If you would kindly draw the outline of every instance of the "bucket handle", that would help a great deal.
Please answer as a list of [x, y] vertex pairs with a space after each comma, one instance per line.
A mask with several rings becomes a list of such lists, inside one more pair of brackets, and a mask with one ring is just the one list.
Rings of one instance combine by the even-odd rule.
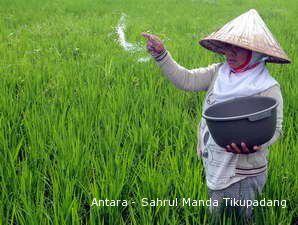
[[258, 114], [249, 116], [248, 119], [250, 121], [255, 121], [263, 119], [271, 116], [271, 110], [269, 110]]

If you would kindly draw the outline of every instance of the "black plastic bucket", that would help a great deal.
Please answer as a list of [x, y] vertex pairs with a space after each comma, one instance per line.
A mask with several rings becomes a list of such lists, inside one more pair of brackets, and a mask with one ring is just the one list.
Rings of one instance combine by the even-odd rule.
[[242, 142], [246, 143], [249, 148], [251, 148], [255, 145], [261, 145], [267, 142], [273, 137], [276, 127], [276, 109], [278, 105], [277, 101], [270, 97], [254, 96], [252, 97], [242, 97], [216, 104], [208, 108], [203, 114], [210, 132], [215, 142], [220, 146], [226, 148], [227, 144], [235, 143], [239, 146]]

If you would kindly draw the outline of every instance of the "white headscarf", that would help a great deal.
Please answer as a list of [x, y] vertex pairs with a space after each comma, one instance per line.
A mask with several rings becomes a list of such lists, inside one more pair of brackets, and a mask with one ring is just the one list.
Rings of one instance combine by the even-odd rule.
[[225, 101], [239, 97], [251, 96], [261, 92], [271, 87], [278, 83], [269, 73], [265, 65], [266, 56], [260, 53], [252, 52], [252, 56], [250, 61], [245, 68], [243, 72], [234, 73], [232, 69], [226, 61], [219, 69], [218, 75], [215, 81], [214, 86], [214, 95], [216, 103], [220, 102]]

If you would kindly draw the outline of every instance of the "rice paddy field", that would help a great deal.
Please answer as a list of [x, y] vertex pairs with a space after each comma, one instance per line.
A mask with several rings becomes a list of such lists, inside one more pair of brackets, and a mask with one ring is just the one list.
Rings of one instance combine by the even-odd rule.
[[[292, 60], [292, 64], [286, 65], [268, 64], [269, 72], [281, 84], [284, 101], [283, 137], [270, 148], [268, 179], [260, 198], [286, 200], [286, 207], [255, 207], [253, 223], [271, 225], [297, 224], [298, 210], [298, 144], [297, 139], [298, 85], [297, 46], [298, 36], [297, 15], [298, 9], [296, 0], [280, 1], [206, 0], [164, 1], [124, 0], [66, 0], [62, 1], [14, 0], [0, 0], [0, 220], [0, 224], [24, 224], [29, 225], [44, 224], [210, 224], [212, 219], [207, 206], [140, 206], [141, 199], [173, 199], [177, 198], [208, 199], [207, 189], [202, 162], [196, 155], [196, 137], [197, 126], [202, 114], [202, 104], [205, 94], [179, 90], [167, 80], [145, 49], [146, 41], [139, 33], [147, 31], [160, 36], [175, 60], [186, 68], [204, 67], [224, 60], [222, 56], [210, 52], [198, 45], [198, 40], [250, 8], [256, 8], [276, 38]], [[93, 200], [123, 200], [118, 206], [97, 206]], [[232, 217], [222, 219], [222, 224], [238, 224]], [[137, 202], [123, 206], [124, 200]]]

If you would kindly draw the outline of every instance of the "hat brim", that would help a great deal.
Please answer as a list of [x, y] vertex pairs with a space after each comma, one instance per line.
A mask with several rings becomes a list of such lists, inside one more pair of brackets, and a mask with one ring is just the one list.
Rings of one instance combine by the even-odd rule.
[[199, 41], [199, 44], [203, 47], [216, 53], [223, 54], [223, 47], [226, 43], [240, 47], [246, 49], [264, 54], [268, 56], [269, 57], [266, 61], [266, 62], [284, 64], [291, 63], [290, 59], [287, 57], [283, 57], [285, 58], [277, 57], [281, 54], [280, 53], [276, 54], [275, 53], [273, 50], [269, 51], [265, 49], [258, 48], [254, 46], [247, 45], [235, 44], [234, 42], [226, 40], [225, 41], [219, 40], [212, 38], [208, 38], [208, 37]]

